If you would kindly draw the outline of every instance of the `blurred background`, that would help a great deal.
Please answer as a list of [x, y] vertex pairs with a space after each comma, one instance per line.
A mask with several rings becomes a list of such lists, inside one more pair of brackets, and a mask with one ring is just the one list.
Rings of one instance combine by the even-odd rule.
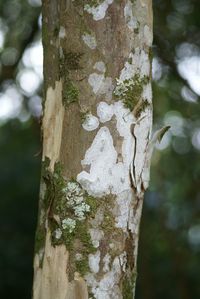
[[[136, 299], [200, 299], [200, 293], [200, 107], [199, 101], [200, 91], [200, 0], [154, 0], [154, 35], [153, 58], [154, 124], [155, 129], [167, 124], [171, 125], [171, 130], [166, 134], [154, 153], [151, 171], [151, 185], [146, 195], [142, 221], [139, 249], [138, 272], [138, 279]], [[41, 149], [40, 126], [42, 88], [42, 56], [41, 31], [41, 0], [12, 0], [6, 1], [0, 0], [0, 168], [0, 184], [1, 188], [0, 205], [0, 298], [5, 299], [17, 298], [24, 299], [31, 299], [33, 247], [36, 223], [40, 173], [40, 159]]]

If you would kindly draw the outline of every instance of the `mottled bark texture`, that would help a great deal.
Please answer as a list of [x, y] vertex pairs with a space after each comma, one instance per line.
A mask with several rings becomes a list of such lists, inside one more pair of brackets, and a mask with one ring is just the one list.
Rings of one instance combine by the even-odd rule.
[[44, 85], [43, 144], [42, 170], [38, 226], [36, 236], [36, 247], [35, 251], [33, 299], [85, 299], [89, 298], [104, 299], [134, 298], [139, 226], [144, 192], [148, 185], [149, 177], [149, 162], [152, 149], [150, 140], [152, 121], [151, 63], [152, 27], [152, 8], [151, 0], [55, 0], [43, 0]]

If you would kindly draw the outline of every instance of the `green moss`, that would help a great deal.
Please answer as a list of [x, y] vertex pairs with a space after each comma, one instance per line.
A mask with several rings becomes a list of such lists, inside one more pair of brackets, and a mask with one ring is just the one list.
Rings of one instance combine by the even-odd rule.
[[66, 108], [72, 103], [78, 102], [79, 96], [79, 91], [78, 89], [70, 78], [70, 72], [82, 69], [81, 64], [80, 66], [80, 61], [83, 55], [83, 53], [77, 52], [69, 52], [63, 51], [63, 53], [60, 59], [60, 64], [59, 62], [60, 68], [60, 77], [62, 78], [63, 82], [63, 87], [62, 98], [64, 107]]
[[[88, 217], [92, 217], [97, 209], [96, 200], [87, 194], [76, 181], [67, 182], [63, 176], [63, 171], [62, 166], [59, 162], [55, 164], [53, 174], [48, 170], [49, 160], [46, 159], [43, 166], [43, 177], [46, 183], [47, 188], [45, 196], [45, 203], [46, 211], [48, 211], [48, 222], [51, 233], [51, 241], [53, 246], [64, 244], [70, 253], [70, 271], [72, 278], [75, 270], [82, 274], [82, 275], [88, 271], [88, 255], [96, 251], [92, 244], [89, 232], [89, 228]], [[77, 196], [82, 196], [84, 199], [84, 204], [90, 205], [90, 210], [85, 214], [83, 220], [75, 213], [76, 209], [72, 205], [73, 201], [70, 197], [73, 192], [67, 189], [68, 183], [74, 184], [77, 188], [78, 192]], [[63, 220], [67, 219], [71, 219], [75, 223], [75, 227], [71, 230], [67, 227], [63, 228]], [[81, 252], [83, 258], [77, 262], [74, 256], [76, 252]], [[56, 234], [58, 231], [62, 233], [58, 238]]]
[[116, 231], [115, 222], [112, 212], [111, 213], [109, 209], [105, 209], [104, 214], [104, 219], [101, 226], [103, 230], [110, 234], [110, 233], [114, 232], [115, 229]]
[[117, 98], [122, 98], [124, 104], [126, 108], [131, 109], [129, 110], [133, 111], [134, 107], [138, 104], [142, 97], [142, 94], [144, 86], [145, 85], [149, 82], [149, 77], [146, 76], [140, 77], [137, 73], [133, 78], [124, 80], [124, 81], [119, 83], [115, 91], [115, 96], [117, 96]]
[[137, 275], [137, 273], [135, 272], [133, 272], [130, 277], [125, 276], [123, 279], [122, 291], [123, 297], [123, 298], [128, 299], [133, 299], [133, 289], [134, 291]]
[[[68, 251], [69, 249], [70, 255], [69, 276], [70, 281], [72, 278], [73, 280], [74, 272], [79, 272], [83, 277], [89, 270], [88, 259], [88, 255], [97, 251], [96, 250], [92, 244], [89, 232], [88, 231], [89, 228], [87, 219], [83, 222], [77, 221], [77, 224], [75, 229], [73, 233], [69, 233], [68, 231], [63, 230], [63, 233], [61, 241], [66, 247]], [[82, 256], [80, 260], [78, 261], [76, 260], [75, 255], [78, 252], [80, 252]]]
[[82, 260], [78, 261], [75, 262], [76, 270], [78, 272], [83, 276], [88, 272], [89, 272], [88, 257], [84, 257]]
[[75, 85], [70, 81], [67, 81], [64, 86], [63, 89], [63, 95], [62, 100], [63, 98], [63, 104], [65, 108], [72, 103], [77, 102], [78, 102], [79, 95], [79, 91]]
[[85, 198], [85, 202], [89, 205], [91, 209], [90, 212], [90, 217], [94, 217], [96, 213], [97, 209], [99, 205], [97, 199], [89, 195], [88, 194]]
[[[93, 246], [89, 231], [90, 227], [90, 220], [95, 217], [98, 209], [101, 208], [104, 215], [104, 219], [99, 227], [105, 232], [105, 244], [109, 244], [109, 240], [113, 237], [121, 233], [121, 229], [116, 229], [114, 218], [112, 214], [112, 198], [107, 197], [99, 201], [95, 198], [87, 194], [75, 180], [68, 181], [64, 178], [62, 165], [59, 162], [55, 164], [53, 174], [49, 170], [49, 159], [45, 159], [42, 169], [42, 178], [45, 182], [47, 189], [44, 198], [45, 205], [44, 203], [46, 213], [44, 218], [48, 217], [48, 223], [51, 233], [51, 241], [53, 246], [57, 246], [64, 244], [69, 252], [70, 257], [69, 272], [69, 278], [71, 281], [74, 277], [74, 272], [78, 272], [83, 276], [89, 271], [88, 258], [89, 254], [95, 253], [97, 249]], [[76, 196], [84, 198], [84, 203], [90, 207], [89, 211], [85, 212], [84, 218], [80, 218], [75, 209], [77, 205], [75, 201]], [[37, 251], [44, 246], [45, 236], [46, 235], [45, 226], [43, 226], [38, 230], [37, 241]], [[67, 219], [71, 219], [75, 222], [75, 226], [71, 230], [63, 226], [63, 220]], [[77, 261], [76, 253], [81, 253], [81, 258]], [[73, 189], [74, 185], [78, 189]], [[73, 202], [75, 202], [75, 208], [74, 209]], [[74, 199], [71, 197], [75, 195]]]

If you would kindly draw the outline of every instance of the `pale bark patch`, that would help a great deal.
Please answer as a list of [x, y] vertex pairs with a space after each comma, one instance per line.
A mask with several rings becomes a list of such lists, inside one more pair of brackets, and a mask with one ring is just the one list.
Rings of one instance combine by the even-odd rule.
[[55, 162], [58, 161], [60, 153], [61, 142], [64, 113], [64, 108], [62, 102], [62, 85], [61, 81], [55, 83], [55, 90], [50, 86], [47, 90], [46, 99], [44, 111], [43, 124], [43, 161], [47, 156], [50, 160], [50, 168], [53, 172]]
[[37, 253], [34, 261], [34, 266], [35, 276], [33, 290], [33, 298], [36, 299], [66, 299], [68, 283], [67, 270], [68, 258], [69, 256], [67, 251], [65, 245], [62, 245], [53, 247], [51, 244], [51, 234], [48, 230], [46, 237], [45, 249], [44, 253], [43, 264], [42, 268], [40, 268], [39, 263], [39, 257]]
[[69, 287], [65, 299], [88, 299], [88, 293], [87, 286], [84, 279], [76, 272], [74, 276], [74, 280], [73, 281], [69, 283]]

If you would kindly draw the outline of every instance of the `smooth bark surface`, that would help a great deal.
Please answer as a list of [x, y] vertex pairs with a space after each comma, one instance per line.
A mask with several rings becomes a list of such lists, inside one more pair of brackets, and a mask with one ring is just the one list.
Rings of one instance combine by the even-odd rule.
[[149, 163], [152, 150], [150, 140], [152, 121], [151, 63], [152, 27], [152, 0], [107, 0], [69, 1], [63, 0], [51, 1], [43, 0], [43, 29], [45, 94], [43, 122], [43, 157], [38, 226], [36, 236], [36, 248], [34, 266], [33, 299], [85, 299], [89, 298], [106, 299], [133, 298], [135, 290], [137, 254], [139, 227], [144, 193], [149, 183]]

